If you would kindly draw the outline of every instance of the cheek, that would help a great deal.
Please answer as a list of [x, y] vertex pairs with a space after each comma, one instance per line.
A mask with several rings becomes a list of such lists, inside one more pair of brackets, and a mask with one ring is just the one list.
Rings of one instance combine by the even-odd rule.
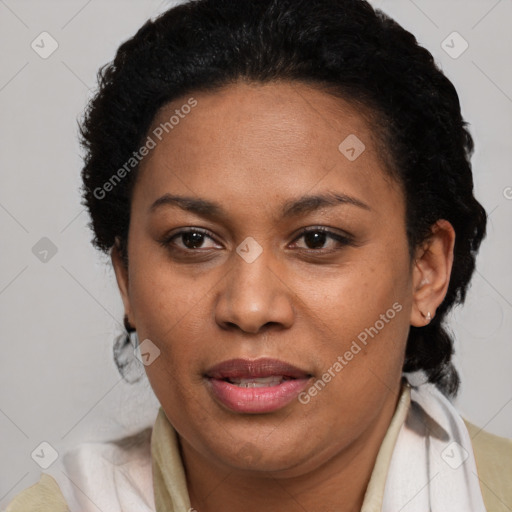
[[323, 290], [322, 294], [311, 293], [309, 303], [312, 316], [321, 319], [322, 325], [328, 326], [330, 335], [334, 342], [327, 344], [318, 344], [316, 350], [321, 353], [324, 367], [329, 370], [341, 355], [342, 370], [338, 371], [332, 390], [349, 391], [360, 396], [368, 396], [373, 387], [393, 388], [401, 372], [402, 365], [409, 328], [409, 315], [411, 304], [410, 279], [408, 274], [409, 264], [407, 248], [402, 246], [399, 251], [368, 251], [369, 256], [354, 262], [352, 268], [330, 280]]
[[[386, 326], [404, 323], [405, 312], [410, 304], [410, 285], [407, 273], [409, 263], [404, 251], [389, 253], [382, 251], [380, 253], [369, 248], [367, 255], [356, 258], [346, 267], [334, 272], [330, 276], [302, 283], [300, 288], [305, 302], [312, 315], [322, 319], [324, 325], [331, 326], [340, 339], [344, 341], [376, 323], [382, 315], [392, 318], [393, 322], [386, 323]], [[395, 302], [400, 305], [392, 309]], [[402, 309], [397, 315], [397, 309]]]
[[137, 323], [137, 329], [149, 338], [162, 339], [167, 338], [180, 329], [183, 321], [188, 321], [199, 313], [206, 314], [205, 302], [208, 298], [208, 293], [212, 285], [208, 276], [196, 276], [190, 277], [183, 269], [174, 264], [157, 249], [153, 248], [133, 256], [130, 271], [130, 301]]
[[150, 365], [145, 367], [148, 378], [156, 394], [161, 401], [183, 402], [194, 393], [194, 388], [183, 384], [196, 377], [197, 373], [191, 374], [191, 369], [196, 369], [198, 358], [211, 341], [207, 339], [207, 327], [211, 321], [211, 312], [207, 302], [211, 296], [207, 293], [212, 286], [200, 279], [191, 280], [169, 267], [169, 263], [163, 264], [151, 259], [151, 255], [147, 253], [147, 257], [141, 258], [134, 256], [132, 260], [132, 274], [130, 278], [130, 300], [140, 341], [148, 339], [154, 344], [159, 352], [158, 358]]
[[[318, 332], [323, 329], [322, 337], [309, 347], [308, 352], [319, 355], [323, 373], [319, 379], [327, 383], [324, 389], [321, 383], [316, 386], [321, 392], [308, 388], [313, 394], [308, 406], [336, 428], [350, 430], [354, 425], [368, 424], [388, 397], [390, 390], [396, 389], [401, 374], [409, 326], [410, 301], [407, 291], [407, 282], [399, 268], [395, 268], [391, 260], [381, 261], [382, 265], [365, 266], [365, 272], [355, 272], [348, 277], [331, 281], [321, 300], [317, 297], [311, 301], [311, 318], [316, 317]], [[351, 414], [346, 416], [335, 411], [350, 410]], [[327, 332], [323, 326], [328, 326]]]

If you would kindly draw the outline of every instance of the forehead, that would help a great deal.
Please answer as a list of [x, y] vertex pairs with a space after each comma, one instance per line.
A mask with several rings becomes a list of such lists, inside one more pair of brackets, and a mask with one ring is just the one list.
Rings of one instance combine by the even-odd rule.
[[389, 179], [376, 130], [367, 111], [363, 111], [360, 106], [304, 84], [282, 82], [265, 84], [243, 83], [233, 84], [213, 92], [192, 93], [168, 104], [159, 111], [148, 133], [155, 140], [155, 146], [140, 164], [137, 188], [141, 188], [147, 201], [156, 199], [159, 194], [180, 191], [190, 195], [209, 197], [222, 195], [222, 199], [236, 201], [243, 195], [246, 203], [264, 201], [267, 208], [270, 198], [278, 197], [281, 192], [296, 196], [322, 189], [336, 189], [352, 195], [363, 195], [370, 202], [378, 196], [388, 192], [396, 195], [396, 184]]

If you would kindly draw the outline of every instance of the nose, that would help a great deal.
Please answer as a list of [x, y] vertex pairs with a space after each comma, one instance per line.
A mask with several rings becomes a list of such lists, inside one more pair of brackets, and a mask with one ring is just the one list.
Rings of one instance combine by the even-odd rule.
[[217, 324], [224, 329], [230, 329], [237, 328], [247, 333], [256, 334], [271, 328], [280, 329], [290, 328], [294, 321], [293, 294], [290, 284], [285, 281], [277, 266], [271, 262], [270, 250], [264, 250], [256, 260], [250, 263], [246, 261], [235, 252], [230, 259], [231, 269], [222, 281], [222, 288], [217, 299], [215, 307], [215, 316]]

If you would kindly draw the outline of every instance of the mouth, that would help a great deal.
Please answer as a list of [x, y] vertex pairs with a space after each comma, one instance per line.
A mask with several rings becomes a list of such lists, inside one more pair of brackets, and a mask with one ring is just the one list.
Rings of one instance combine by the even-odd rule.
[[207, 370], [205, 376], [209, 390], [215, 400], [232, 411], [240, 413], [269, 413], [285, 407], [304, 389], [312, 377], [310, 373], [280, 360], [265, 358], [255, 360], [243, 359], [232, 359], [221, 363]]
[[283, 381], [295, 379], [293, 377], [279, 376], [270, 376], [268, 377], [252, 377], [233, 379], [235, 378], [220, 379], [240, 387], [245, 388], [251, 388], [272, 387], [280, 385]]

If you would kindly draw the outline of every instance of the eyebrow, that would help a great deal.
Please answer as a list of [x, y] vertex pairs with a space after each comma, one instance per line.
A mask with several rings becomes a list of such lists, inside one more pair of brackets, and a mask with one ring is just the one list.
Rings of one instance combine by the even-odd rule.
[[[367, 204], [354, 197], [344, 194], [330, 192], [314, 195], [307, 195], [294, 199], [289, 200], [284, 203], [281, 210], [281, 218], [287, 218], [307, 214], [325, 207], [334, 207], [340, 205], [352, 205], [370, 211], [371, 209]], [[191, 212], [203, 217], [228, 217], [227, 213], [220, 204], [205, 199], [192, 197], [175, 195], [166, 193], [151, 204], [149, 209], [150, 213], [154, 212], [163, 206], [169, 206], [178, 207], [185, 211]]]

